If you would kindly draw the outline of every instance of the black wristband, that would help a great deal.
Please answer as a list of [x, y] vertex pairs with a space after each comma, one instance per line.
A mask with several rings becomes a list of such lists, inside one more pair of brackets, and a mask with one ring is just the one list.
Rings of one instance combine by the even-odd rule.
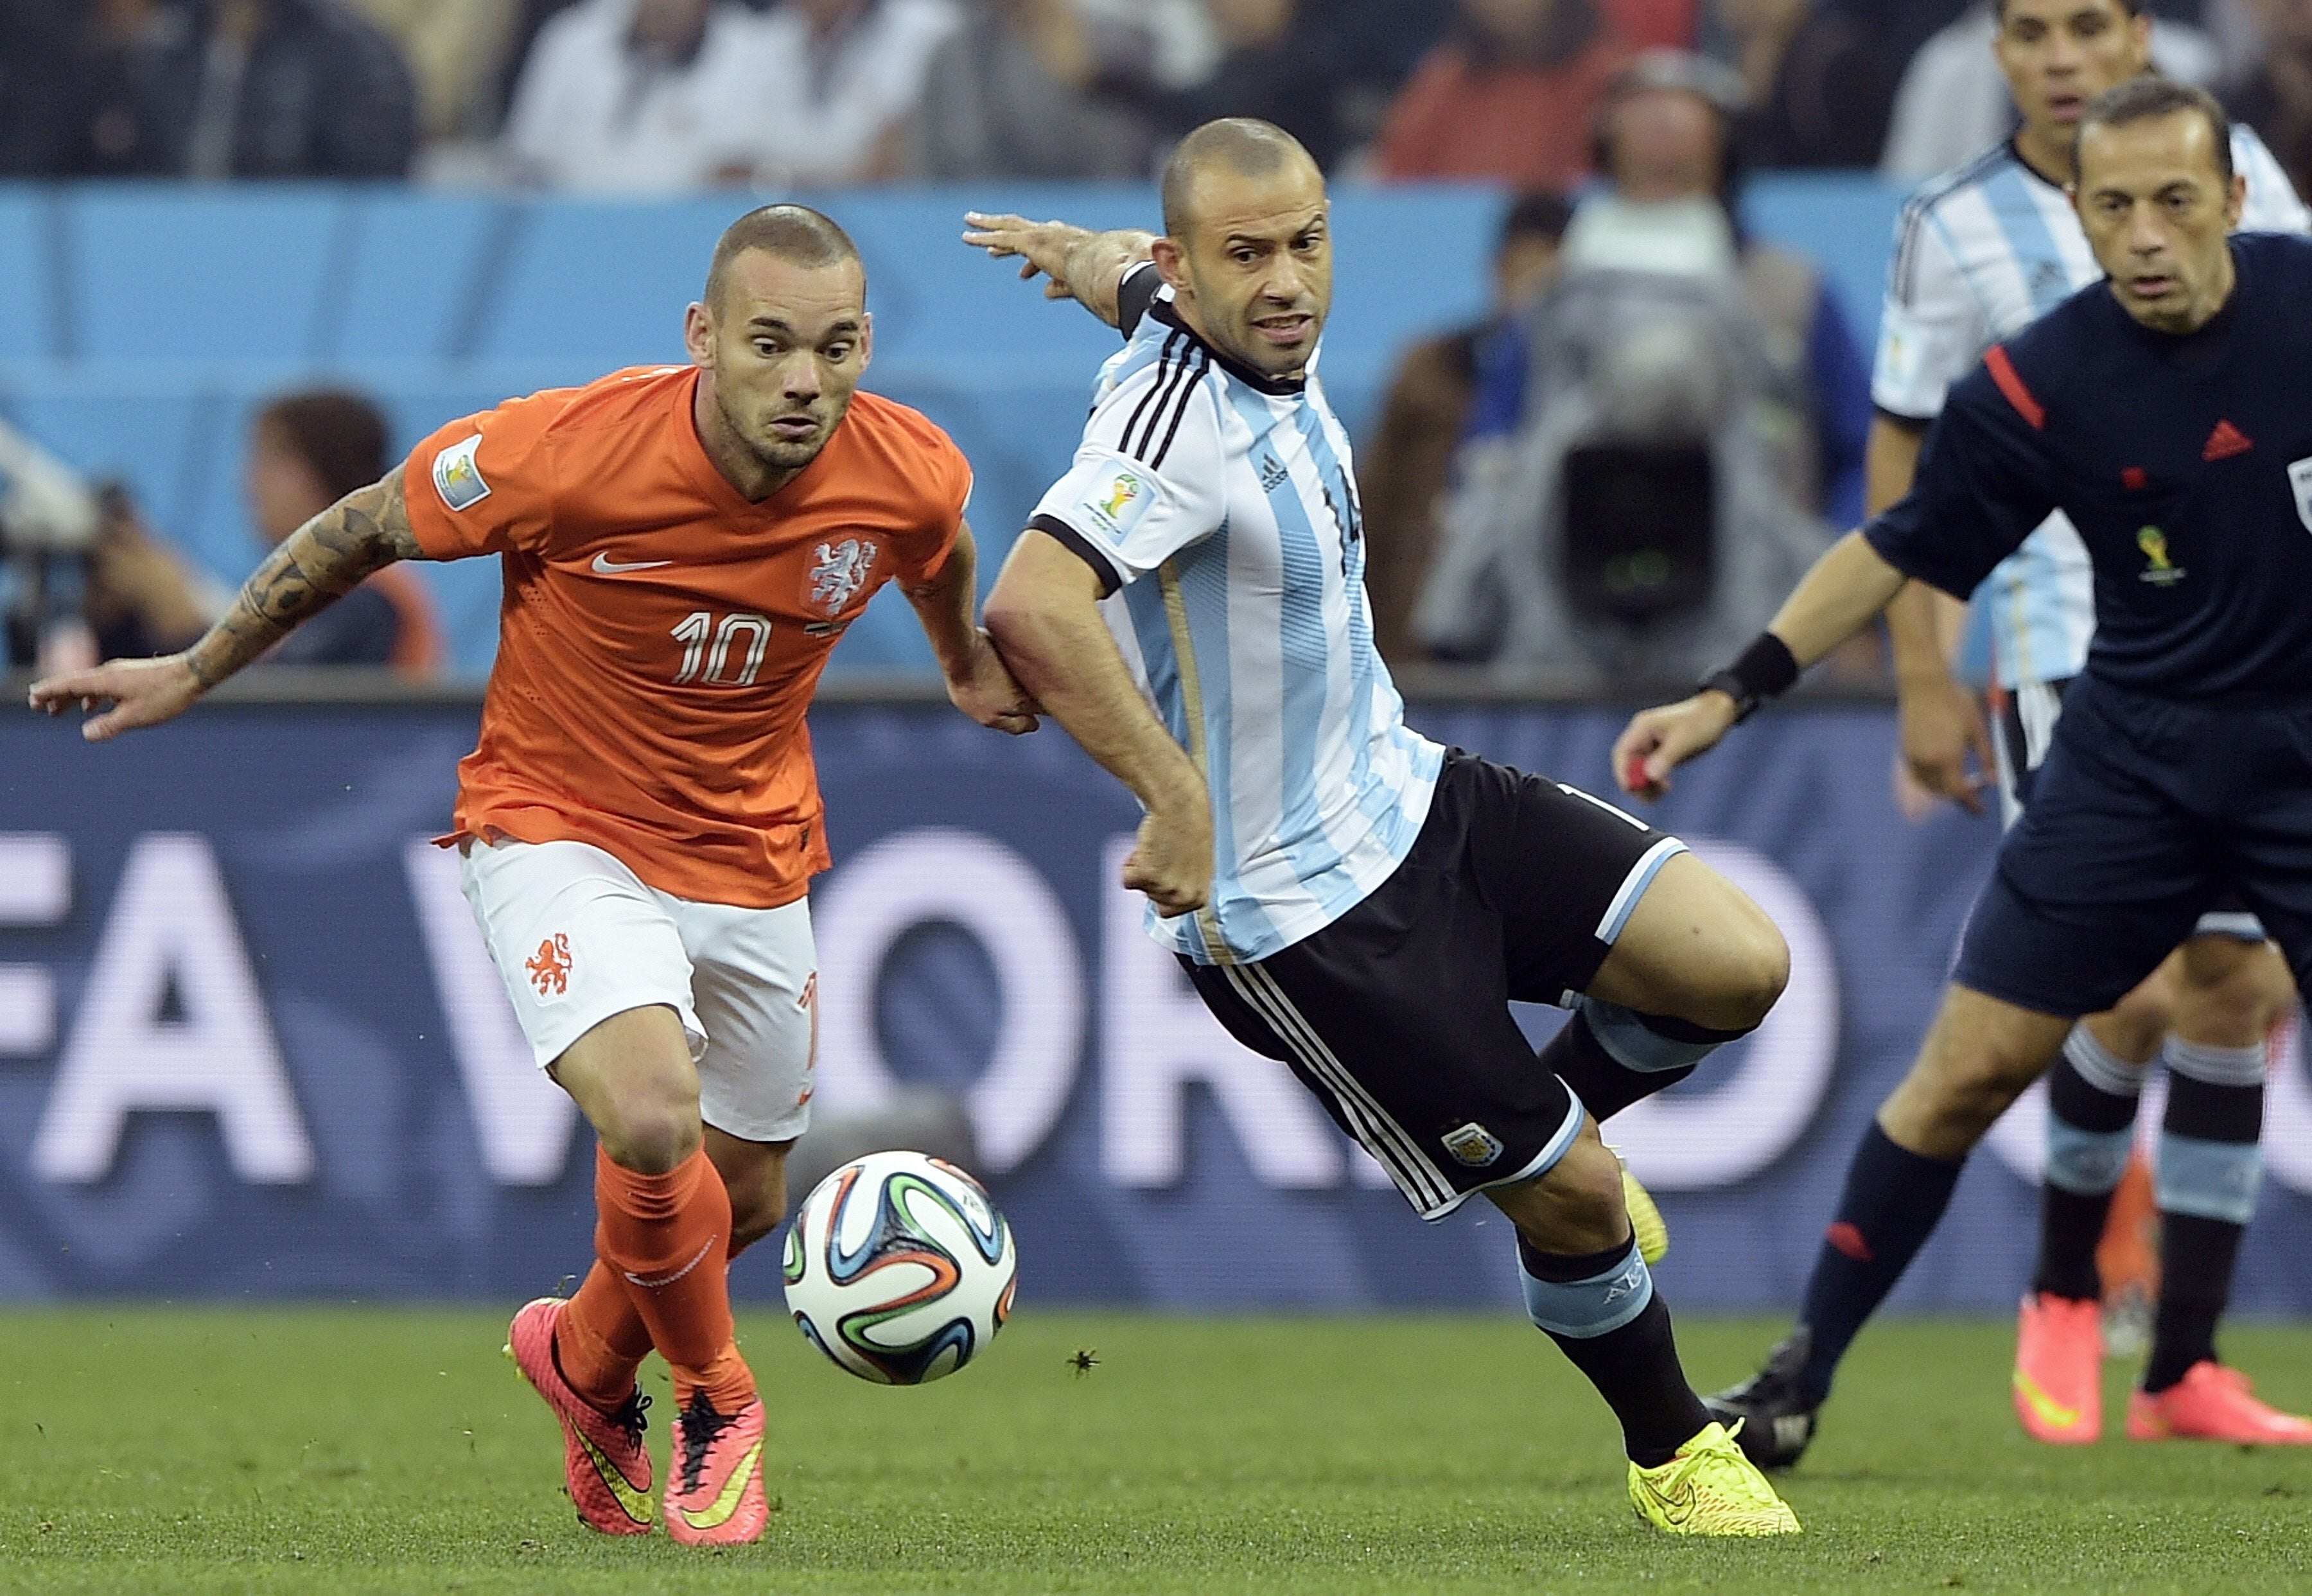
[[1801, 670], [1787, 645], [1772, 631], [1762, 632], [1732, 664], [1705, 678], [1697, 690], [1719, 690], [1726, 693], [1736, 702], [1737, 723], [1749, 717], [1762, 704], [1789, 689], [1798, 680]]

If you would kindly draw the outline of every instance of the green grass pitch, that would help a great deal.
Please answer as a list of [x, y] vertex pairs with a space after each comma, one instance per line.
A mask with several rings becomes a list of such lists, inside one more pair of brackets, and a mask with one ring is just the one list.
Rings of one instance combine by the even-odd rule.
[[[923, 1390], [872, 1389], [833, 1370], [775, 1315], [751, 1315], [743, 1341], [771, 1397], [772, 1527], [761, 1545], [701, 1555], [657, 1536], [613, 1543], [580, 1530], [559, 1490], [559, 1447], [548, 1415], [500, 1355], [502, 1315], [362, 1310], [206, 1311], [123, 1307], [0, 1314], [9, 1363], [0, 1415], [11, 1485], [0, 1505], [0, 1589], [14, 1592], [1292, 1592], [2126, 1590], [2285, 1592], [2312, 1588], [2312, 1455], [2109, 1439], [2093, 1449], [2042, 1449], [2019, 1437], [2004, 1393], [2010, 1328], [1988, 1322], [1890, 1322], [1869, 1332], [1851, 1363], [1824, 1437], [1787, 1487], [1808, 1533], [1777, 1543], [1677, 1542], [1643, 1530], [1625, 1502], [1616, 1434], [1600, 1404], [1543, 1339], [1513, 1318], [1190, 1319], [1025, 1311], [977, 1366]], [[2275, 1401], [2312, 1408], [2312, 1332], [2251, 1325], [2230, 1331], [2226, 1347]], [[1691, 1372], [1705, 1386], [1743, 1374], [1778, 1327], [1696, 1319], [1681, 1327]], [[1081, 1376], [1070, 1365], [1081, 1347], [1099, 1360]]]

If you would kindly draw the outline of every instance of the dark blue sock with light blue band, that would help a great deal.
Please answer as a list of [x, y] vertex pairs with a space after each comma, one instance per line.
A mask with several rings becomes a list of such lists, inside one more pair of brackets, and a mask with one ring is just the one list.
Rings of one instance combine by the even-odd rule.
[[2113, 1195], [2124, 1171], [2131, 1152], [2143, 1069], [2115, 1056], [2082, 1024], [2074, 1026], [2047, 1078], [2047, 1118], [2040, 1247], [2033, 1291], [2077, 1301], [2100, 1301], [2103, 1287], [2095, 1257], [2108, 1219]]
[[2255, 1207], [2262, 1171], [2260, 1145], [2266, 1049], [2260, 1044], [2243, 1048], [2217, 1048], [2169, 1039], [2163, 1056], [2169, 1073], [2169, 1095], [2160, 1134], [2155, 1185], [2161, 1222], [2161, 1290], [2142, 1388], [2155, 1393], [2173, 1386], [2197, 1361], [2216, 1361], [2215, 1329], [2228, 1302], [2241, 1238]]
[[1520, 1234], [1519, 1241], [1520, 1279], [1529, 1316], [1594, 1385], [1622, 1423], [1627, 1456], [1642, 1467], [1659, 1467], [1712, 1421], [1687, 1382], [1677, 1356], [1670, 1318], [1633, 1240], [1600, 1252], [1574, 1256], [1544, 1253]]

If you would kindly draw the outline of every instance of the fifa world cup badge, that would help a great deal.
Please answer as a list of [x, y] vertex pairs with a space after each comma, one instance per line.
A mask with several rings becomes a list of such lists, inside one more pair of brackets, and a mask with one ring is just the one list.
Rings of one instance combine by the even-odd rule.
[[1120, 538], [1127, 534], [1147, 507], [1148, 486], [1140, 475], [1129, 470], [1118, 470], [1103, 488], [1095, 489], [1086, 503], [1087, 509], [1107, 532]]
[[2184, 569], [2174, 565], [2169, 555], [2167, 539], [2163, 531], [2156, 526], [2145, 526], [2139, 531], [2135, 541], [2149, 563], [2146, 569], [2139, 573], [2139, 580], [2155, 585], [2168, 586], [2183, 580], [2187, 574]]

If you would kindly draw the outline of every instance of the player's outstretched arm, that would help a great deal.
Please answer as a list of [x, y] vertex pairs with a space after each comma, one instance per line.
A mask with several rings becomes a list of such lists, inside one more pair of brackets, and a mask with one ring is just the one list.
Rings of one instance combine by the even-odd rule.
[[1037, 731], [1036, 705], [1014, 679], [984, 629], [974, 623], [973, 609], [976, 596], [976, 546], [968, 525], [961, 528], [944, 564], [930, 583], [902, 588], [914, 607], [941, 664], [951, 703], [979, 723], [1016, 735]]
[[1117, 293], [1125, 272], [1133, 265], [1149, 259], [1153, 235], [1133, 230], [1097, 232], [1055, 221], [1035, 224], [1017, 215], [967, 213], [963, 241], [997, 259], [1021, 258], [1020, 276], [1024, 281], [1041, 274], [1048, 278], [1044, 293], [1050, 299], [1074, 299], [1113, 328], [1121, 322]]
[[408, 522], [399, 467], [379, 482], [356, 491], [319, 514], [274, 549], [247, 581], [229, 613], [190, 646], [180, 653], [148, 660], [122, 660], [38, 681], [30, 688], [31, 706], [56, 715], [74, 704], [97, 712], [83, 725], [83, 737], [94, 742], [175, 717], [206, 691], [255, 660], [299, 624], [349, 591], [372, 573], [398, 561], [424, 557]]
[[1615, 777], [1625, 792], [1648, 799], [1668, 791], [1669, 772], [1714, 746], [1730, 726], [1764, 699], [1788, 688], [1797, 676], [1867, 624], [1890, 602], [1907, 580], [1903, 572], [1884, 560], [1859, 531], [1848, 534], [1817, 560], [1763, 633], [1731, 669], [1712, 679], [1713, 683], [1679, 703], [1642, 711], [1633, 717], [1613, 747]]
[[1016, 677], [1095, 759], [1134, 792], [1147, 811], [1122, 876], [1125, 887], [1143, 892], [1167, 917], [1192, 912], [1209, 899], [1213, 869], [1212, 807], [1204, 781], [1136, 688], [1099, 609], [1100, 581], [1085, 562], [1045, 532], [1030, 530], [1017, 543], [985, 606], [988, 629]]

